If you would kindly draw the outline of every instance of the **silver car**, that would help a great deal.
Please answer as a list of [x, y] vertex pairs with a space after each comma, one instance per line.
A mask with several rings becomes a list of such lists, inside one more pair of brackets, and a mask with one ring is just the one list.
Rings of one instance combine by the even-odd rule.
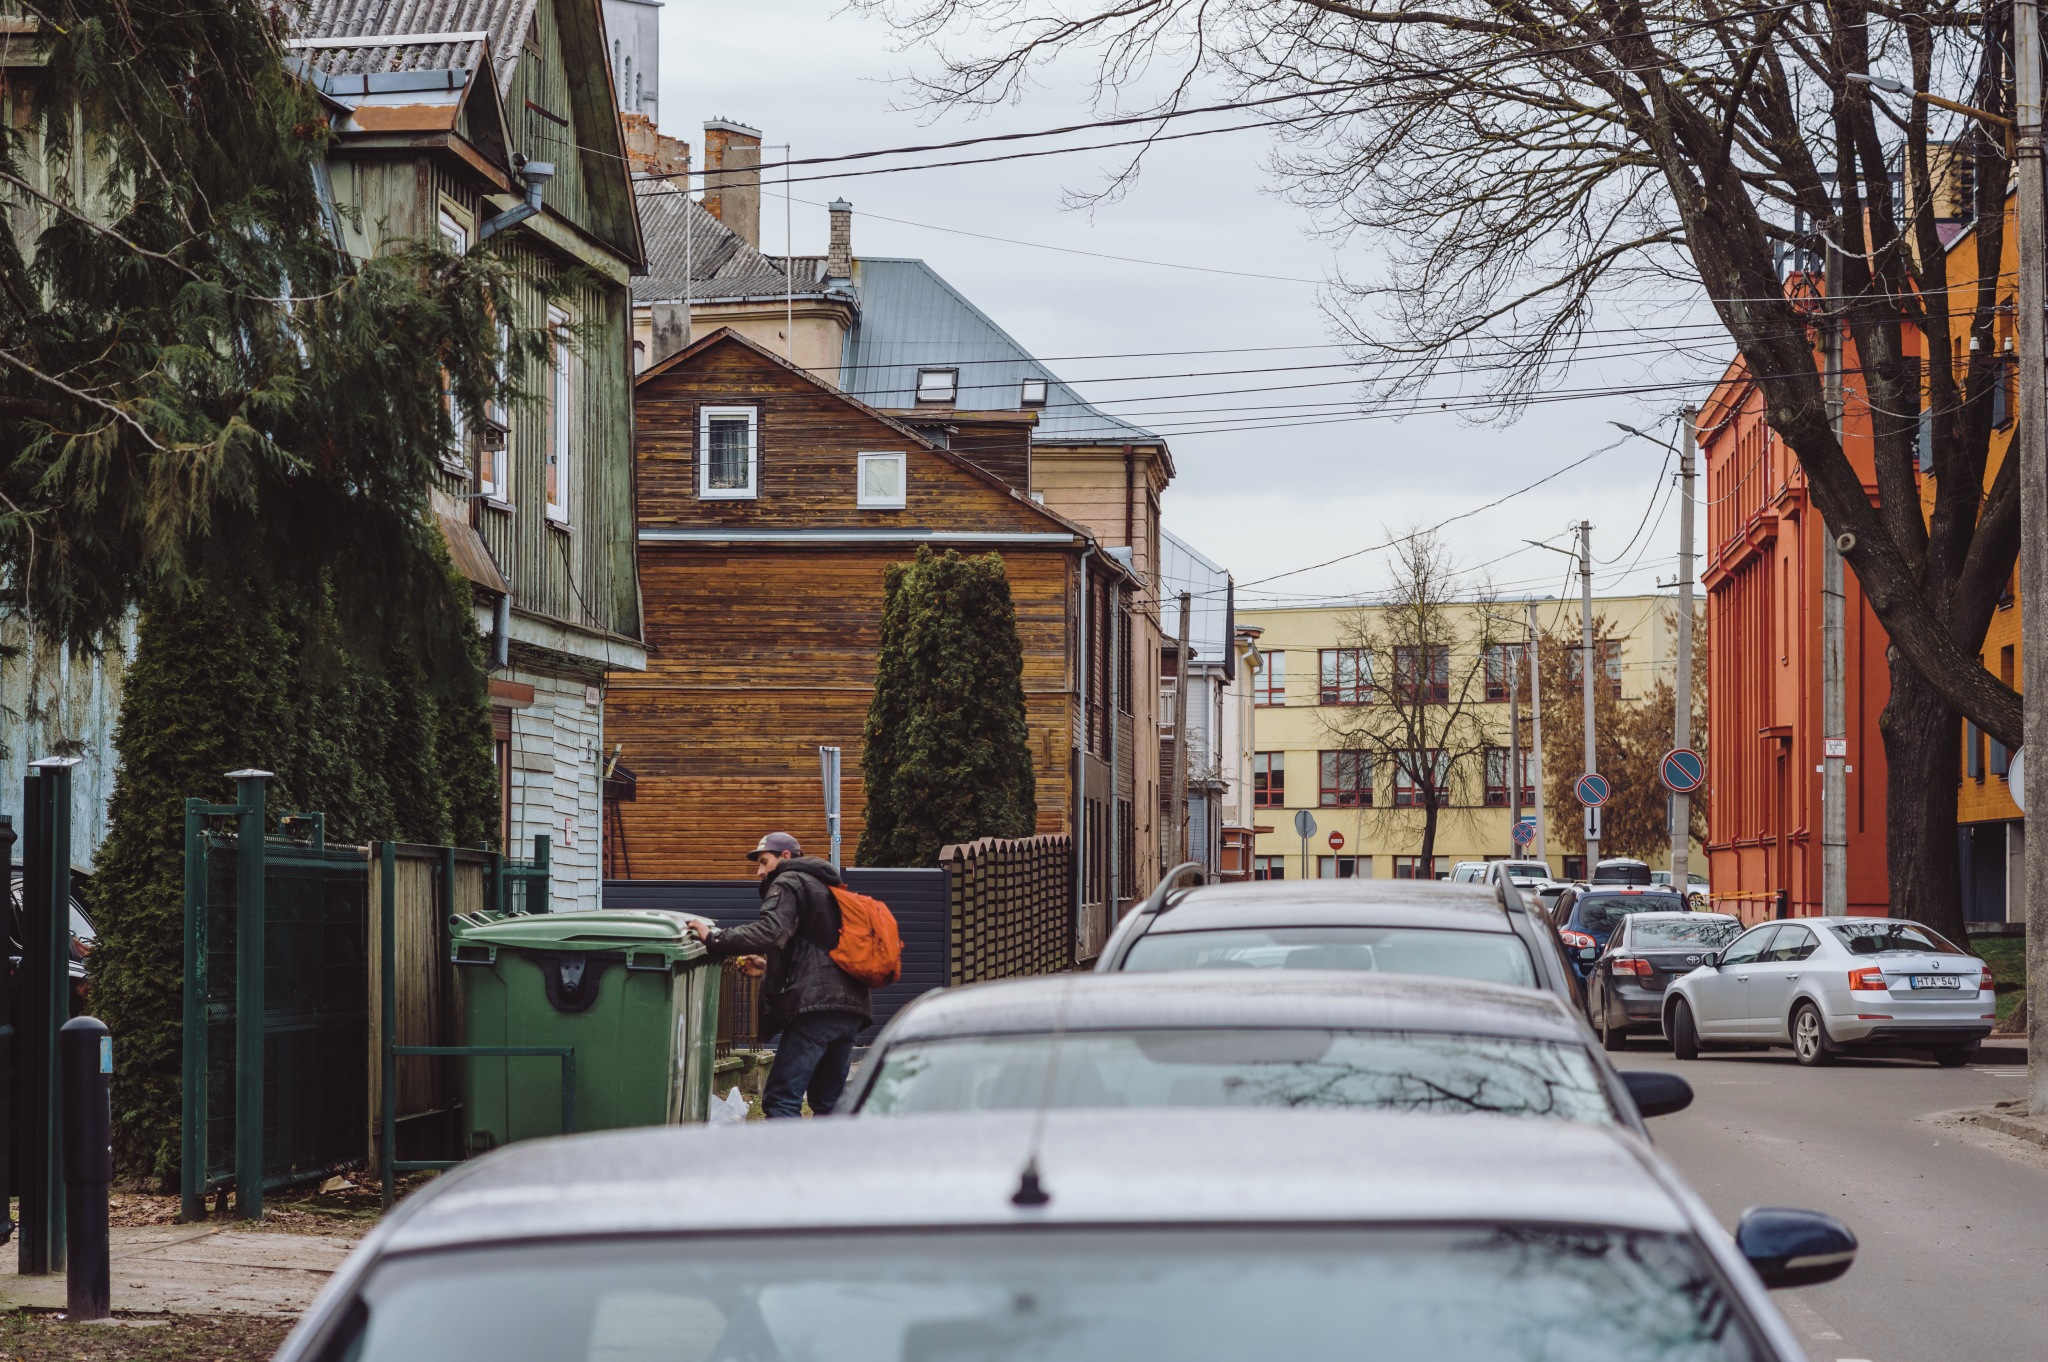
[[1696, 1059], [1702, 1048], [1720, 1043], [1789, 1045], [1801, 1065], [1825, 1065], [1844, 1049], [1866, 1045], [1927, 1050], [1944, 1068], [1966, 1064], [1995, 1023], [1994, 981], [1986, 962], [1961, 950], [1926, 926], [1905, 920], [1858, 917], [1817, 917], [1765, 923], [1748, 931], [1669, 986], [1663, 1008], [1664, 1028], [1679, 1059]]
[[399, 1205], [343, 1264], [276, 1355], [279, 1362], [967, 1362], [1234, 1362], [1263, 1357], [1386, 1357], [1456, 1362], [1797, 1362], [1804, 1354], [1764, 1288], [1832, 1280], [1849, 1268], [1857, 1245], [1845, 1226], [1813, 1211], [1751, 1210], [1732, 1239], [1648, 1145], [1621, 1127], [1418, 1115], [1212, 1110], [1188, 1112], [1049, 1111], [622, 1131], [516, 1144], [460, 1167]]
[[900, 1012], [875, 1040], [844, 1110], [870, 1117], [1028, 1108], [1127, 1108], [1260, 1107], [1402, 1111], [1544, 1118], [1618, 1124], [1642, 1132], [1642, 1118], [1682, 1110], [1693, 1099], [1690, 1086], [1668, 1072], [1614, 1070], [1568, 1005], [1550, 993], [1465, 980], [1368, 972], [1241, 970], [1058, 976], [995, 982], [929, 993]]

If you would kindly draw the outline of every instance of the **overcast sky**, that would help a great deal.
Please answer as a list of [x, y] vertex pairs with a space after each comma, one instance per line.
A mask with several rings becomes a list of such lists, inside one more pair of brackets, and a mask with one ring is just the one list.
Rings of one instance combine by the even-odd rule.
[[[1344, 369], [1185, 378], [1153, 377], [1211, 371], [1329, 364], [1343, 358], [1322, 305], [1331, 275], [1372, 276], [1374, 243], [1317, 238], [1304, 211], [1273, 193], [1265, 134], [1247, 132], [1181, 140], [1154, 149], [1130, 194], [1089, 214], [1062, 208], [1063, 191], [1098, 185], [1115, 151], [799, 184], [790, 190], [795, 250], [823, 250], [828, 200], [843, 195], [855, 205], [855, 254], [921, 257], [1014, 336], [1105, 409], [1167, 432], [1179, 472], [1165, 499], [1167, 526], [1236, 576], [1242, 606], [1373, 592], [1386, 582], [1385, 554], [1356, 552], [1492, 502], [1621, 439], [1620, 445], [1536, 489], [1443, 528], [1442, 537], [1463, 566], [1486, 573], [1506, 595], [1554, 595], [1565, 586], [1569, 561], [1521, 542], [1564, 537], [1581, 515], [1593, 521], [1598, 591], [1646, 591], [1674, 576], [1677, 516], [1665, 450], [1615, 430], [1616, 419], [1671, 438], [1676, 407], [1705, 388], [1554, 402], [1501, 427], [1446, 413], [1391, 421], [1358, 409]], [[800, 158], [1068, 123], [1091, 117], [1083, 89], [1050, 79], [1018, 106], [972, 122], [904, 113], [895, 78], [930, 62], [927, 52], [899, 50], [880, 22], [840, 12], [833, 0], [668, 1], [662, 15], [661, 126], [701, 150], [701, 123], [718, 116], [750, 124]], [[1713, 378], [1725, 344], [1679, 359], [1650, 337], [1602, 336], [1608, 353], [1579, 365], [1558, 385], [1567, 390]], [[783, 249], [783, 204], [773, 184], [763, 190], [763, 250]], [[1200, 423], [1205, 406], [1249, 422], [1215, 433], [1170, 433]], [[1676, 292], [1659, 303], [1658, 318], [1706, 317]], [[1275, 349], [1199, 356], [1138, 357], [1144, 352], [1271, 346]], [[1308, 573], [1298, 568], [1357, 554]]]

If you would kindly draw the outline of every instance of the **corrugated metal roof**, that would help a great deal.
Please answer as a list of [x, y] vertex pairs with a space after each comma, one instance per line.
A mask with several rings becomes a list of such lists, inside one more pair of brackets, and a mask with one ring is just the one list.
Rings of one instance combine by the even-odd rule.
[[847, 359], [849, 390], [874, 407], [905, 408], [916, 406], [915, 387], [919, 368], [959, 367], [958, 408], [964, 410], [1022, 410], [1021, 387], [1024, 378], [1045, 379], [1049, 395], [1032, 438], [1034, 444], [1160, 442], [1151, 432], [1095, 409], [920, 259], [863, 258], [855, 261], [855, 282], [861, 305]]
[[[698, 301], [783, 297], [788, 287], [783, 258], [762, 255], [688, 194], [679, 193], [667, 180], [636, 181], [636, 194], [648, 255], [648, 275], [634, 280], [635, 300], [645, 303], [691, 299]], [[796, 297], [818, 296], [822, 279], [822, 257], [794, 256]]]
[[1161, 530], [1159, 613], [1162, 636], [1177, 640], [1179, 628], [1179, 594], [1184, 591], [1190, 594], [1189, 642], [1198, 663], [1228, 662], [1231, 657], [1231, 638], [1234, 628], [1229, 573], [1166, 529]]
[[[527, 30], [539, 0], [304, 0], [298, 7], [297, 37], [318, 39], [449, 34], [488, 32], [501, 94], [509, 88]], [[314, 69], [331, 74], [367, 74], [384, 72], [477, 69], [483, 64], [484, 41], [472, 40], [442, 43], [367, 44], [359, 46], [296, 49]]]

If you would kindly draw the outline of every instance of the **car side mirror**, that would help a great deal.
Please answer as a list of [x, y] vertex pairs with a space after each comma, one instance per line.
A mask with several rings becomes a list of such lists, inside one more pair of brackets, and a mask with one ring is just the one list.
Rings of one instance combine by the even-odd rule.
[[1694, 1099], [1694, 1090], [1684, 1078], [1674, 1074], [1654, 1071], [1621, 1071], [1619, 1075], [1642, 1117], [1646, 1119], [1682, 1111], [1691, 1105]]
[[1702, 955], [1699, 961], [1700, 967], [1712, 969], [1718, 968], [1721, 958], [1719, 952], [1710, 952]]
[[1811, 1286], [1840, 1278], [1853, 1263], [1858, 1247], [1855, 1235], [1847, 1226], [1830, 1216], [1815, 1211], [1757, 1206], [1742, 1213], [1735, 1235], [1737, 1247], [1768, 1289]]

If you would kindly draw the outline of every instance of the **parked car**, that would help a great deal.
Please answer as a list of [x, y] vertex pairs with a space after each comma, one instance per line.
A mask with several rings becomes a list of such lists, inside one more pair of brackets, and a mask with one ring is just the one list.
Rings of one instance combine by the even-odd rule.
[[1294, 971], [1281, 976], [1248, 968], [1169, 974], [1105, 974], [1009, 980], [929, 993], [900, 1013], [873, 1043], [846, 1106], [854, 1114], [872, 1117], [1027, 1108], [1265, 1107], [1471, 1113], [1622, 1124], [1640, 1132], [1642, 1118], [1684, 1109], [1693, 1095], [1665, 1072], [1616, 1072], [1563, 1000], [1533, 989], [1378, 972]]
[[1488, 863], [1483, 861], [1467, 861], [1454, 864], [1448, 877], [1452, 883], [1477, 883], [1483, 879], [1487, 871]]
[[1679, 1059], [1695, 1059], [1705, 1047], [1721, 1043], [1789, 1045], [1801, 1065], [1825, 1065], [1844, 1049], [1869, 1045], [1926, 1050], [1944, 1068], [1965, 1065], [1995, 1023], [1994, 979], [1988, 965], [1922, 924], [1896, 919], [1816, 917], [1760, 924], [1702, 960], [1699, 967], [1671, 984], [1664, 1007], [1664, 1025]]
[[1643, 912], [1688, 912], [1686, 900], [1675, 892], [1627, 886], [1593, 886], [1574, 891], [1568, 900], [1560, 899], [1557, 935], [1563, 952], [1582, 985], [1604, 949], [1609, 937], [1625, 916]]
[[1553, 933], [1527, 910], [1521, 894], [1510, 885], [1480, 885], [1398, 880], [1290, 881], [1179, 886], [1177, 870], [1121, 922], [1105, 946], [1095, 968], [1100, 972], [1206, 969], [1351, 969], [1443, 975], [1545, 989], [1575, 1000], [1573, 976], [1559, 954]]
[[[1710, 883], [1704, 875], [1689, 872], [1687, 876], [1686, 895], [1696, 908], [1706, 909], [1711, 903]], [[1672, 871], [1652, 871], [1652, 883], [1659, 886], [1670, 887], [1672, 883]]]
[[1646, 886], [1653, 883], [1651, 870], [1645, 862], [1632, 858], [1606, 858], [1596, 864], [1591, 881], [1592, 885], [1629, 885]]
[[1488, 883], [1504, 878], [1526, 894], [1555, 882], [1547, 863], [1539, 860], [1500, 860], [1486, 863], [1481, 880]]
[[[68, 960], [72, 1015], [81, 1015], [86, 1011], [88, 991], [88, 960], [97, 939], [96, 930], [80, 901], [75, 896], [70, 899]], [[24, 877], [17, 872], [11, 879], [10, 909], [7, 925], [7, 950], [9, 983], [11, 987], [19, 970], [22, 955], [24, 891]]]
[[1839, 1221], [1811, 1211], [1750, 1210], [1731, 1238], [1649, 1145], [1623, 1127], [1406, 1115], [1220, 1110], [1177, 1113], [1060, 1110], [620, 1131], [514, 1144], [449, 1172], [402, 1202], [341, 1265], [282, 1346], [276, 1362], [391, 1362], [464, 1357], [520, 1362], [605, 1358], [609, 1362], [1010, 1362], [1356, 1356], [1366, 1339], [1375, 1355], [1447, 1362], [1798, 1362], [1806, 1355], [1765, 1289], [1834, 1280], [1852, 1265], [1857, 1241]]
[[1742, 932], [1740, 920], [1731, 915], [1688, 910], [1684, 912], [1642, 912], [1623, 915], [1586, 980], [1587, 1013], [1606, 1051], [1624, 1051], [1631, 1032], [1661, 1028], [1664, 996], [1670, 981], [1698, 967], [1706, 953], [1723, 948]]

